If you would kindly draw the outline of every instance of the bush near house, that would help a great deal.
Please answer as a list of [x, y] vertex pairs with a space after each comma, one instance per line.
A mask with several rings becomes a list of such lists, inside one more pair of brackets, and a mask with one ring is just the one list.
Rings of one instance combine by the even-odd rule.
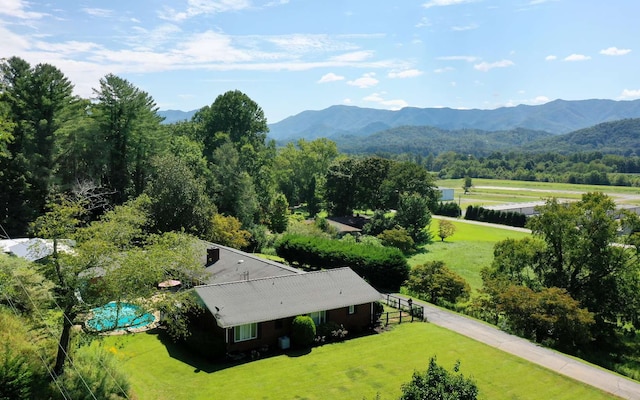
[[312, 269], [327, 269], [348, 266], [374, 286], [381, 288], [397, 290], [408, 277], [410, 268], [402, 252], [396, 248], [372, 246], [360, 243], [351, 243], [323, 238], [289, 234], [282, 237], [276, 245], [277, 255], [283, 258], [288, 262], [308, 267]]
[[316, 335], [316, 327], [314, 322], [311, 317], [304, 315], [306, 316], [298, 316], [293, 319], [291, 330], [292, 342], [295, 347], [302, 348], [306, 348], [311, 346], [314, 342]]

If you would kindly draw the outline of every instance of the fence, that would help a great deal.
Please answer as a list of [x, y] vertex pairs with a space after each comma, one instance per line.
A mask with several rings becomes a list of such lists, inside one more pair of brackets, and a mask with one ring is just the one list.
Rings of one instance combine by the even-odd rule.
[[399, 324], [403, 322], [423, 321], [425, 320], [424, 313], [424, 307], [414, 303], [411, 299], [408, 300], [389, 294], [383, 295], [382, 302], [389, 306], [399, 310], [397, 311], [390, 311], [382, 312], [379, 321], [386, 326], [390, 324]]

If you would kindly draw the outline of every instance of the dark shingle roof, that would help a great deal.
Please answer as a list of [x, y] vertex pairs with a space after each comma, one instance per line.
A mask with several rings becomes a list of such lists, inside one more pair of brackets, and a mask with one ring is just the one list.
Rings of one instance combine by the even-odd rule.
[[223, 246], [209, 242], [204, 243], [209, 248], [220, 248], [220, 258], [212, 264], [206, 266], [206, 271], [209, 276], [206, 283], [210, 284], [239, 281], [243, 280], [304, 273], [303, 271], [269, 260], [261, 258], [239, 250]]
[[335, 309], [380, 300], [380, 294], [348, 267], [300, 274], [295, 274], [243, 281], [199, 286], [194, 289], [215, 317], [219, 326], [225, 328], [251, 323], [269, 321], [318, 311]]

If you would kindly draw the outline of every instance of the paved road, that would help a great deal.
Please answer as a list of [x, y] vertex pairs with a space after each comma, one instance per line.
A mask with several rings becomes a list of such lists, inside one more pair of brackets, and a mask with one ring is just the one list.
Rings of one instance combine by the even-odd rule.
[[[537, 345], [524, 339], [506, 333], [496, 328], [478, 321], [456, 313], [436, 307], [428, 303], [413, 299], [414, 303], [425, 307], [425, 315], [429, 322], [453, 331], [517, 356], [577, 380], [588, 384], [625, 399], [640, 400], [640, 383], [576, 360], [562, 354]], [[394, 294], [394, 296], [409, 299], [404, 295]]]

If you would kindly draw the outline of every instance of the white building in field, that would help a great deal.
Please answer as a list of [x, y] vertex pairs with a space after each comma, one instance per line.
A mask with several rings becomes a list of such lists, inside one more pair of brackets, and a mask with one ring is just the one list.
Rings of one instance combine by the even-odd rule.
[[438, 191], [440, 192], [440, 201], [453, 201], [455, 196], [453, 188], [438, 187]]

